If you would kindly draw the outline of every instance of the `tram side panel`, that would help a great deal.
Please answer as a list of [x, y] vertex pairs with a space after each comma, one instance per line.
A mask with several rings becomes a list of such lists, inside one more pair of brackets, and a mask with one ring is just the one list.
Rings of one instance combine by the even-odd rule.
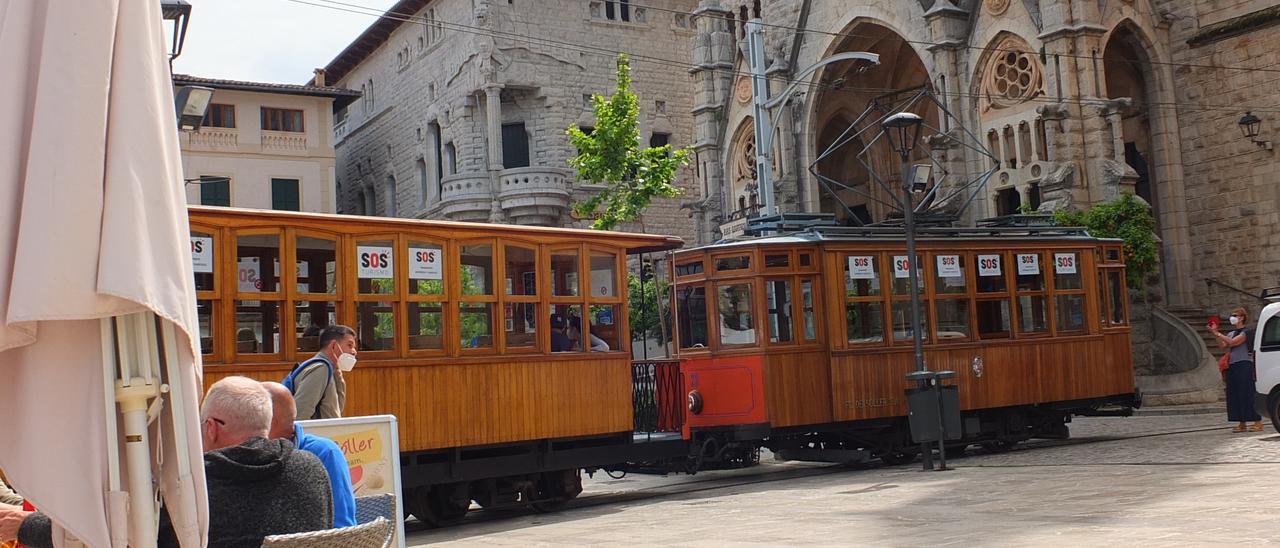
[[761, 355], [739, 355], [723, 357], [688, 358], [682, 360], [681, 369], [685, 388], [688, 392], [689, 403], [684, 428], [684, 437], [689, 440], [697, 430], [731, 431], [751, 427], [767, 426], [769, 414], [764, 388], [764, 361]]
[[769, 414], [769, 421], [772, 427], [781, 428], [832, 422], [831, 371], [828, 352], [824, 347], [812, 350], [785, 352], [772, 350], [764, 356], [764, 386]]

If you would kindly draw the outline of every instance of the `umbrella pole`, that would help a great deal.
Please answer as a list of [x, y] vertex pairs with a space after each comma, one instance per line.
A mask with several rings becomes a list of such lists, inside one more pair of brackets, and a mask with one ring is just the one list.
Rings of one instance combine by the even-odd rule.
[[130, 536], [133, 548], [152, 548], [156, 547], [157, 525], [154, 490], [152, 485], [150, 446], [148, 439], [148, 401], [160, 395], [160, 377], [153, 359], [154, 348], [148, 351], [148, 340], [154, 342], [154, 315], [150, 313], [137, 313], [118, 318], [116, 344], [120, 359], [115, 389], [115, 398], [124, 420], [125, 458], [128, 472]]

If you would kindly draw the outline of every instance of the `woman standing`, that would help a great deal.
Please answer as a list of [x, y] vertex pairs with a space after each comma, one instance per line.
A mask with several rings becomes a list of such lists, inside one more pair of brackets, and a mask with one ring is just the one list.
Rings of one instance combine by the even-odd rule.
[[[1248, 431], [1260, 431], [1264, 429], [1261, 419], [1253, 404], [1255, 385], [1254, 366], [1248, 345], [1245, 327], [1247, 320], [1247, 310], [1238, 307], [1232, 310], [1229, 322], [1233, 329], [1224, 335], [1214, 325], [1212, 332], [1218, 340], [1219, 346], [1228, 349], [1228, 367], [1225, 377], [1228, 421], [1239, 423], [1231, 431], [1238, 433]], [[1249, 420], [1255, 423], [1250, 426], [1246, 425]]]

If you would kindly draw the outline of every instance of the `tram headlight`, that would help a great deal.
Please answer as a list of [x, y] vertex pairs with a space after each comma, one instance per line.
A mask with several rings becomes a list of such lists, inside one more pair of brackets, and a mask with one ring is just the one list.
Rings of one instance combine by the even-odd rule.
[[703, 396], [696, 390], [692, 390], [687, 394], [688, 409], [690, 413], [696, 415], [701, 413], [703, 406]]

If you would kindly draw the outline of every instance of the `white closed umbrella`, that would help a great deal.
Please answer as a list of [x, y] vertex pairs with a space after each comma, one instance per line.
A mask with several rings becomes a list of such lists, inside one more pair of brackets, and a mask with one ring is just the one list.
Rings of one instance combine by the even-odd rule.
[[156, 0], [0, 0], [0, 147], [0, 418], [0, 464], [17, 489], [55, 521], [55, 543], [68, 534], [93, 547], [154, 544], [156, 503], [152, 473], [183, 546], [202, 546], [208, 528], [197, 407], [201, 387], [188, 231], [172, 93], [159, 4]]

